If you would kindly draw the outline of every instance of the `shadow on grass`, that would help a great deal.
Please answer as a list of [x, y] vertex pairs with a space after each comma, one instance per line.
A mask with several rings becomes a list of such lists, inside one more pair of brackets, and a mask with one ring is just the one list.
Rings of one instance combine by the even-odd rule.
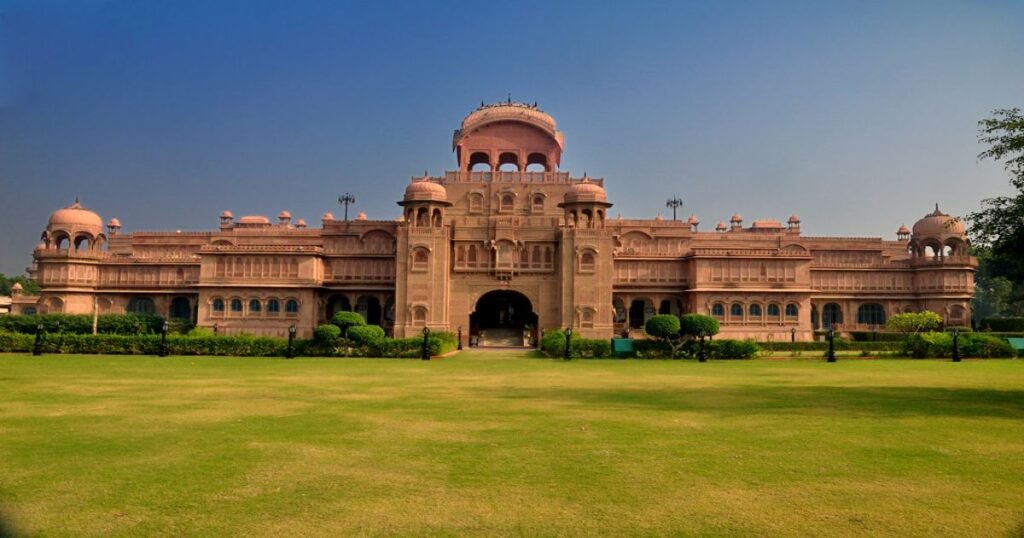
[[642, 408], [665, 411], [696, 411], [726, 415], [742, 415], [771, 413], [790, 414], [797, 410], [842, 415], [888, 417], [911, 416], [940, 416], [1024, 418], [1024, 390], [1006, 390], [959, 388], [906, 387], [902, 386], [854, 387], [814, 386], [786, 387], [739, 386], [726, 388], [634, 389], [629, 388], [581, 389], [567, 387], [478, 389], [498, 398], [553, 401], [605, 408]]

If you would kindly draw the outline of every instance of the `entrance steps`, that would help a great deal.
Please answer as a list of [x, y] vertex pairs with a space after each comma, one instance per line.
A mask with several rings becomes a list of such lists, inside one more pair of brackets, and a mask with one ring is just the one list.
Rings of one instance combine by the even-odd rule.
[[479, 342], [479, 346], [484, 347], [523, 347], [523, 331], [519, 329], [488, 328], [484, 330], [481, 338]]

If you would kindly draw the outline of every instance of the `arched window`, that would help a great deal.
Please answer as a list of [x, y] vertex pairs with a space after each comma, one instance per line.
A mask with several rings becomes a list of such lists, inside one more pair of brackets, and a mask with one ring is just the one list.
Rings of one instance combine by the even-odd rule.
[[261, 302], [257, 299], [251, 299], [249, 302], [249, 312], [253, 313], [257, 313], [261, 312], [262, 308]]
[[225, 311], [225, 304], [223, 299], [218, 298], [213, 300], [212, 305], [212, 311], [220, 313]]
[[822, 310], [822, 322], [824, 327], [828, 328], [834, 325], [839, 325], [843, 323], [843, 314], [840, 305], [833, 303], [827, 303]]
[[886, 321], [885, 311], [882, 305], [875, 303], [867, 303], [860, 306], [857, 313], [857, 324], [878, 325], [884, 325]]
[[769, 304], [767, 307], [767, 315], [769, 319], [779, 319], [781, 312], [779, 305], [775, 304]]
[[581, 318], [581, 327], [588, 328], [592, 328], [594, 324], [594, 309], [587, 308], [582, 311]]
[[413, 324], [417, 326], [424, 326], [426, 323], [426, 316], [427, 312], [425, 307], [421, 306], [416, 306], [418, 307], [413, 308], [412, 315]]
[[413, 251], [412, 268], [415, 271], [426, 271], [428, 267], [429, 252], [424, 248], [417, 248]]
[[518, 157], [515, 153], [502, 153], [499, 157], [498, 169], [501, 171], [509, 171], [514, 172], [520, 170], [520, 167]]
[[483, 196], [478, 193], [471, 193], [468, 198], [469, 204], [469, 211], [473, 213], [477, 213], [482, 212], [483, 200]]
[[270, 299], [267, 303], [267, 312], [271, 314], [276, 314], [280, 312], [280, 302], [276, 299]]
[[231, 312], [239, 313], [243, 311], [243, 305], [241, 299], [231, 299], [230, 306]]
[[509, 212], [513, 211], [514, 207], [514, 196], [511, 194], [503, 194], [500, 200], [500, 212]]
[[293, 299], [286, 300], [285, 309], [286, 313], [293, 314], [299, 312], [299, 306], [297, 301]]
[[595, 268], [596, 263], [594, 254], [590, 251], [586, 251], [582, 253], [580, 260], [580, 270], [584, 272], [593, 272]]
[[785, 306], [785, 314], [786, 318], [797, 318], [798, 316], [799, 308], [797, 304], [790, 303]]
[[146, 297], [134, 298], [130, 300], [127, 306], [127, 310], [129, 313], [148, 314], [155, 314], [155, 305], [153, 299]]
[[483, 152], [479, 152], [471, 154], [468, 164], [468, 168], [470, 171], [483, 172], [488, 172], [492, 170], [489, 160], [489, 156]]
[[724, 318], [725, 314], [725, 310], [724, 305], [720, 304], [721, 303], [717, 303], [712, 306], [711, 312], [713, 317], [720, 318]]
[[544, 172], [547, 168], [547, 158], [544, 154], [538, 153], [530, 153], [527, 158], [527, 162], [526, 171], [533, 172]]
[[532, 211], [537, 212], [543, 211], [544, 207], [544, 196], [539, 194], [535, 194], [532, 199]]
[[36, 308], [32, 307], [27, 307], [22, 310], [22, 315], [35, 315], [38, 313], [37, 312]]
[[749, 306], [748, 313], [751, 318], [761, 318], [762, 314], [762, 310], [760, 304], [753, 304]]
[[738, 303], [733, 303], [730, 308], [730, 317], [737, 318], [742, 318], [744, 309], [743, 309], [742, 305]]

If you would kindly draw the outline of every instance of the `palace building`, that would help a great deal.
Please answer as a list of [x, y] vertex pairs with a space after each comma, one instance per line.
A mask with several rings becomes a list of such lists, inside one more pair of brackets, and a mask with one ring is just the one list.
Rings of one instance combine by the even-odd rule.
[[970, 257], [962, 223], [937, 209], [896, 233], [896, 239], [804, 236], [800, 219], [744, 221], [740, 214], [707, 230], [692, 216], [687, 220], [613, 218], [602, 178], [574, 177], [558, 168], [565, 141], [553, 118], [533, 105], [506, 102], [478, 107], [464, 118], [451, 141], [458, 168], [438, 177], [414, 177], [398, 202], [403, 214], [395, 220], [339, 219], [326, 212], [316, 228], [282, 210], [275, 222], [265, 216], [221, 214], [216, 230], [122, 233], [118, 219], [107, 221], [77, 202], [53, 213], [33, 254], [32, 275], [43, 289], [38, 297], [17, 297], [12, 306], [16, 313], [50, 312], [91, 313], [142, 312], [189, 319], [201, 327], [217, 327], [220, 334], [285, 335], [292, 324], [305, 336], [339, 310], [353, 310], [402, 337], [424, 329], [464, 331], [485, 343], [510, 334], [536, 337], [539, 330], [570, 326], [584, 336], [604, 339], [628, 331], [640, 337], [646, 319], [658, 313], [703, 313], [720, 319], [723, 337], [810, 340], [814, 330], [832, 326], [840, 331], [871, 330], [896, 313], [926, 310], [938, 312], [948, 325], [969, 325], [976, 259]]

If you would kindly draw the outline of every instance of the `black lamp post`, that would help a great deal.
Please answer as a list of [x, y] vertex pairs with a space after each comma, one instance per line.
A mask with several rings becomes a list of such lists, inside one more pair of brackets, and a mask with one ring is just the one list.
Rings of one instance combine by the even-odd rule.
[[462, 328], [460, 325], [458, 328], [458, 337], [457, 350], [463, 350], [463, 345], [462, 341], [463, 339], [462, 332]]
[[571, 360], [572, 355], [571, 338], [573, 332], [571, 327], [568, 327], [565, 331], [566, 344], [565, 345], [564, 360]]
[[40, 356], [42, 353], [43, 336], [44, 326], [41, 322], [37, 324], [36, 331], [36, 336], [35, 341], [32, 352], [34, 356]]
[[158, 354], [159, 357], [168, 357], [167, 339], [167, 335], [169, 327], [169, 323], [165, 320], [161, 328], [161, 337], [160, 346]]
[[699, 340], [699, 353], [698, 358], [699, 362], [706, 362], [706, 354], [705, 343], [706, 331], [702, 329], [698, 332]]
[[214, 336], [217, 336], [218, 334], [218, 330], [219, 328], [217, 323], [216, 322], [213, 326], [213, 330]]
[[423, 332], [423, 341], [421, 351], [421, 360], [430, 360], [429, 337], [430, 331], [428, 327], [424, 327]]
[[791, 328], [791, 342], [795, 342], [795, 336], [797, 331], [796, 328]]
[[295, 324], [289, 326], [288, 331], [288, 343], [286, 348], [285, 357], [286, 359], [290, 359], [294, 358], [294, 340], [297, 330]]
[[828, 347], [827, 355], [826, 356], [827, 362], [836, 362], [836, 358], [834, 350], [834, 330], [830, 327], [827, 333]]
[[955, 327], [952, 332], [953, 341], [952, 356], [952, 362], [961, 362], [961, 357], [959, 347], [959, 330]]
[[873, 325], [872, 330], [873, 337], [873, 341], [876, 342], [878, 341], [878, 325]]
[[344, 220], [348, 222], [348, 206], [355, 203], [356, 201], [355, 197], [349, 193], [345, 193], [345, 194], [338, 197], [338, 203], [344, 206]]
[[684, 204], [682, 200], [677, 197], [673, 196], [672, 198], [668, 199], [665, 206], [673, 209], [673, 221], [677, 221], [677, 208], [682, 207]]

